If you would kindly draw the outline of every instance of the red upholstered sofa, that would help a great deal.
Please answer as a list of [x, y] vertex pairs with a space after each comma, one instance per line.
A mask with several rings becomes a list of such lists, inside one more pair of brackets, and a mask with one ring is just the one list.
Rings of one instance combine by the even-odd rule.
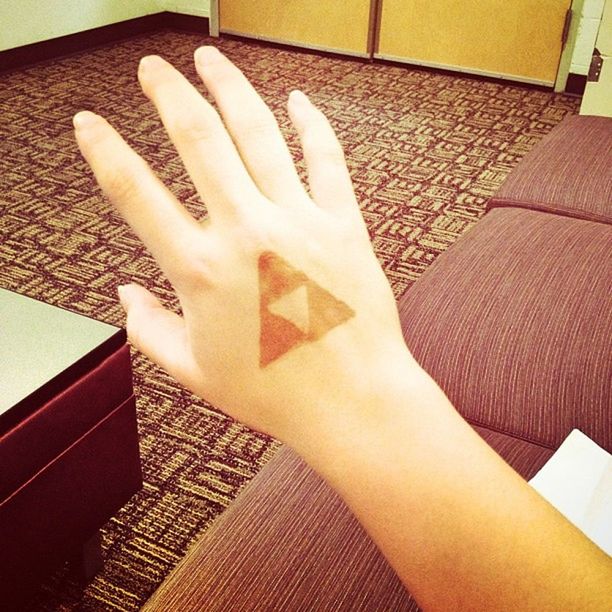
[[[534, 475], [574, 427], [580, 429], [607, 450], [612, 451], [612, 291], [612, 119], [576, 116], [565, 119], [522, 161], [489, 204], [489, 210], [482, 220], [436, 261], [398, 302], [407, 344], [478, 433], [527, 479]], [[336, 494], [288, 448], [282, 447], [271, 461], [196, 544], [146, 605], [147, 610], [267, 611], [416, 610], [417, 605]]]

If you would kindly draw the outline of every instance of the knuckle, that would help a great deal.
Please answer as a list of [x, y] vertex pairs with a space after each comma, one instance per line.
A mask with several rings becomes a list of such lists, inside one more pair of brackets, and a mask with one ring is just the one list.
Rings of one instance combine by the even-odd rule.
[[182, 265], [176, 270], [172, 280], [174, 285], [190, 292], [204, 290], [210, 288], [212, 275], [211, 260], [203, 253], [197, 251], [183, 261]]
[[310, 148], [316, 150], [318, 154], [333, 162], [344, 163], [344, 154], [340, 143], [331, 125], [327, 119], [321, 112], [317, 110], [317, 118], [312, 123], [309, 130], [308, 128], [304, 134], [305, 144]]
[[263, 112], [259, 112], [253, 113], [248, 116], [244, 114], [239, 114], [231, 119], [234, 130], [243, 134], [255, 141], [259, 140], [264, 141], [269, 140], [276, 132], [277, 128], [275, 120], [272, 115], [264, 110]]
[[343, 152], [338, 142], [334, 139], [330, 139], [326, 133], [318, 130], [313, 130], [305, 134], [304, 139], [304, 149], [311, 151], [320, 159], [327, 163], [335, 165], [344, 165], [345, 161]]
[[195, 144], [204, 143], [210, 141], [213, 137], [214, 128], [208, 120], [199, 113], [186, 113], [177, 115], [168, 127], [168, 131], [183, 143], [190, 144]]
[[139, 178], [146, 169], [146, 165], [144, 161], [139, 158], [135, 157], [134, 158], [122, 160], [107, 171], [101, 182], [103, 188], [111, 200], [121, 202], [126, 202], [132, 200], [139, 195], [140, 187], [140, 183]]
[[211, 284], [210, 277], [210, 271], [208, 267], [203, 261], [193, 260], [186, 263], [178, 274], [178, 282], [184, 286], [193, 289], [205, 289], [209, 288]]
[[322, 148], [322, 156], [331, 164], [335, 166], [345, 166], [345, 161], [344, 154], [339, 146], [335, 146], [330, 143], [330, 144]]
[[209, 63], [205, 72], [205, 81], [209, 81], [213, 86], [219, 89], [227, 88], [228, 85], [235, 85], [239, 77], [236, 67], [226, 61], [221, 60]]

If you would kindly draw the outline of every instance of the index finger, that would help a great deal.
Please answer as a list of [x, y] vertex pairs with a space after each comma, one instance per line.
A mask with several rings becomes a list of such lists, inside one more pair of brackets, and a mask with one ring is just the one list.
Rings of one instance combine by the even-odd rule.
[[151, 252], [170, 281], [174, 283], [184, 275], [186, 251], [185, 245], [192, 245], [201, 240], [203, 229], [157, 177], [146, 163], [103, 118], [85, 110], [74, 116], [75, 136], [81, 152], [92, 169], [100, 187]]
[[207, 206], [213, 222], [217, 219], [233, 223], [240, 211], [260, 204], [264, 200], [247, 170], [221, 118], [213, 107], [179, 71], [159, 56], [148, 56], [141, 59], [138, 76], [144, 93], [154, 104], [170, 138], [175, 146], [198, 192]]

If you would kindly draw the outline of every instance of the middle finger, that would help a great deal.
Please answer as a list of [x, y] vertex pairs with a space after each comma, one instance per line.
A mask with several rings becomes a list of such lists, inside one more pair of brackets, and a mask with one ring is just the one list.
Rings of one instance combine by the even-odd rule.
[[297, 173], [293, 160], [273, 114], [248, 80], [240, 70], [214, 47], [202, 47], [195, 52], [196, 68], [205, 85], [216, 100], [225, 123], [251, 175], [264, 195], [276, 203], [290, 205], [305, 200], [307, 195]]
[[139, 78], [143, 91], [154, 103], [165, 127], [200, 195], [206, 204], [212, 219], [219, 218], [232, 218], [243, 208], [264, 200], [253, 182], [218, 114], [185, 77], [167, 62], [158, 56], [149, 56], [140, 61]]

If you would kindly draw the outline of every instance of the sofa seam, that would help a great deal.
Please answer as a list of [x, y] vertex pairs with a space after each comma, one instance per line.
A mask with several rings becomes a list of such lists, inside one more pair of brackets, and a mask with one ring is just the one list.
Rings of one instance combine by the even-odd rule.
[[494, 427], [488, 424], [482, 423], [475, 419], [467, 417], [464, 417], [469, 424], [475, 426], [497, 433], [499, 433], [515, 439], [535, 445], [548, 450], [555, 451], [555, 447], [529, 438], [523, 435], [500, 428]]
[[598, 223], [608, 226], [612, 225], [612, 219], [608, 219], [601, 215], [594, 214], [590, 215], [582, 215], [577, 212], [569, 210], [554, 210], [550, 209], [551, 204], [545, 202], [539, 201], [526, 202], [511, 198], [499, 198], [494, 196], [487, 201], [486, 209], [486, 213], [495, 208], [519, 208], [552, 215], [567, 218], [583, 221]]

